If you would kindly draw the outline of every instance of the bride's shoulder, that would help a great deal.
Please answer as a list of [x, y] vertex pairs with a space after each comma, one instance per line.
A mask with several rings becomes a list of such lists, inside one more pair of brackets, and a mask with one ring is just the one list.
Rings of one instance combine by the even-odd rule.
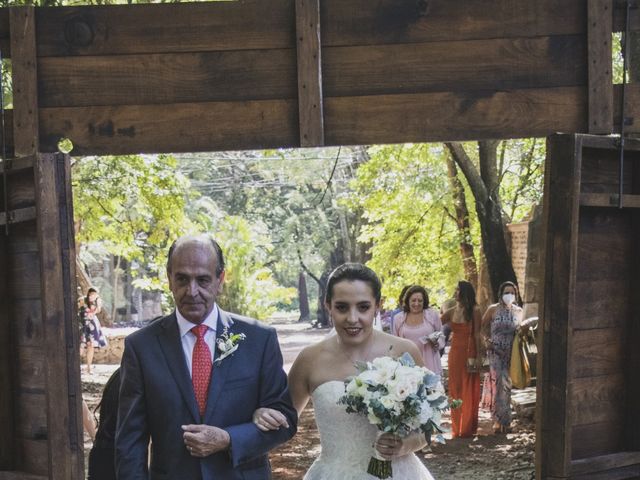
[[322, 359], [323, 356], [327, 355], [331, 355], [328, 339], [324, 339], [320, 341], [311, 345], [309, 345], [302, 349], [297, 358], [296, 362], [303, 364], [312, 364]]

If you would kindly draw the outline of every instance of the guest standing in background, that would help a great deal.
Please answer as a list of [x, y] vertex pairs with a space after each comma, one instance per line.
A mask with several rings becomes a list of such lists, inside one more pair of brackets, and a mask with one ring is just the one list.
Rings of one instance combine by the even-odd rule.
[[102, 302], [96, 289], [92, 287], [88, 289], [84, 302], [79, 302], [78, 318], [81, 325], [81, 341], [86, 350], [87, 374], [92, 374], [92, 365], [95, 349], [107, 346], [107, 340], [103, 333], [98, 316], [102, 308]]
[[483, 392], [482, 406], [492, 412], [493, 428], [495, 433], [508, 433], [511, 422], [511, 393], [512, 385], [510, 374], [511, 351], [515, 335], [518, 331], [522, 322], [523, 310], [515, 303], [519, 297], [517, 286], [513, 282], [507, 281], [500, 285], [498, 294], [499, 302], [489, 306], [482, 320], [482, 332], [486, 343], [490, 367], [489, 373], [485, 378]]
[[429, 297], [425, 289], [421, 286], [414, 285], [408, 288], [404, 296], [403, 305], [403, 312], [395, 316], [393, 334], [412, 341], [419, 349], [426, 367], [441, 376], [442, 366], [439, 350], [444, 347], [445, 341], [444, 336], [441, 331], [442, 327], [438, 311], [429, 307]]
[[481, 347], [481, 326], [482, 314], [476, 302], [475, 290], [468, 281], [459, 281], [455, 292], [456, 306], [446, 311], [442, 317], [442, 324], [451, 326], [453, 337], [448, 359], [449, 373], [449, 395], [451, 399], [459, 399], [463, 402], [460, 408], [451, 410], [452, 426], [452, 437], [469, 437], [477, 433], [480, 395], [480, 380], [478, 370], [481, 363], [480, 357]]

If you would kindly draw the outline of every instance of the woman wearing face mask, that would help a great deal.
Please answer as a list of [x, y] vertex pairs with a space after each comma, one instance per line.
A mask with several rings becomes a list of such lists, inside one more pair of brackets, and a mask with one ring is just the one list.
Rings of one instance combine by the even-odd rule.
[[490, 306], [484, 315], [482, 321], [482, 331], [486, 343], [490, 366], [490, 371], [485, 380], [482, 406], [491, 410], [494, 423], [493, 428], [495, 433], [505, 433], [509, 431], [511, 420], [511, 379], [509, 374], [512, 346], [516, 332], [520, 328], [522, 321], [522, 309], [515, 303], [519, 297], [517, 287], [513, 282], [507, 281], [499, 286], [499, 302]]

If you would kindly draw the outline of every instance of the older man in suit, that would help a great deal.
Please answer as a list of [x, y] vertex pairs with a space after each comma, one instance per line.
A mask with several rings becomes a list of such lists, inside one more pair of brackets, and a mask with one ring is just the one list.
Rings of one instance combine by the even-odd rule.
[[[202, 480], [271, 479], [268, 451], [291, 438], [295, 433], [297, 416], [290, 399], [275, 330], [250, 319], [223, 311], [215, 304], [224, 282], [224, 257], [218, 244], [207, 235], [181, 237], [171, 247], [167, 264], [169, 283], [176, 305], [176, 311], [127, 337], [122, 361], [120, 399], [116, 440], [116, 471], [118, 480]], [[252, 422], [253, 412], [259, 407], [270, 407], [283, 413], [286, 418], [280, 430], [263, 433]], [[149, 439], [152, 443], [150, 464], [148, 460]]]

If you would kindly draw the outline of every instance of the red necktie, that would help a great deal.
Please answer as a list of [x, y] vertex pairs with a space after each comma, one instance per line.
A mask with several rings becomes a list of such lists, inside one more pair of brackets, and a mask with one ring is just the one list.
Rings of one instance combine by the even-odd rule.
[[190, 330], [197, 338], [193, 351], [192, 358], [192, 381], [195, 395], [201, 416], [204, 416], [206, 407], [212, 368], [211, 352], [207, 344], [203, 338], [208, 328], [206, 325], [198, 325]]

